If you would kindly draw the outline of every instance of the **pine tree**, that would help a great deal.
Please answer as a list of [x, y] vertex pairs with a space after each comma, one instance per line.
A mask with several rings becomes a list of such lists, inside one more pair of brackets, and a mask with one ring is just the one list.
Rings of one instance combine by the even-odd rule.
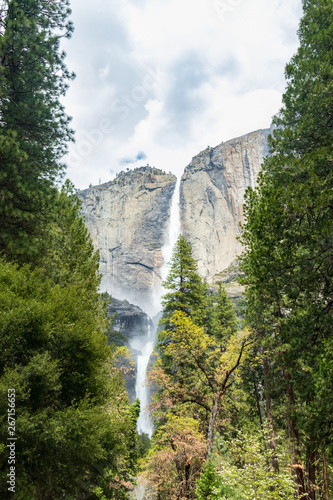
[[214, 296], [214, 300], [216, 301], [211, 312], [212, 320], [212, 333], [220, 344], [223, 344], [223, 342], [227, 342], [232, 335], [236, 333], [238, 325], [238, 321], [236, 313], [233, 304], [231, 300], [228, 296], [225, 290], [220, 283], [216, 300]]
[[86, 227], [84, 219], [80, 213], [82, 204], [76, 193], [74, 186], [69, 180], [66, 180], [61, 190], [57, 194], [55, 198], [54, 215], [54, 221], [45, 228], [44, 237], [40, 244], [42, 251], [37, 261], [38, 266], [44, 268], [47, 276], [57, 283], [64, 287], [75, 283], [80, 284], [81, 287], [94, 293], [99, 286], [101, 276], [99, 272], [99, 255], [98, 251], [95, 252], [93, 244]]
[[[60, 193], [55, 187], [64, 169], [61, 160], [73, 135], [69, 127], [69, 120], [59, 99], [66, 91], [68, 82], [72, 77], [64, 65], [64, 54], [59, 52], [60, 39], [71, 35], [72, 25], [67, 19], [70, 12], [68, 0], [5, 0], [0, 7], [0, 218], [0, 250], [7, 260], [0, 259], [0, 409], [2, 415], [7, 415], [9, 387], [15, 390], [16, 422], [19, 435], [16, 450], [16, 498], [43, 500], [47, 498], [126, 498], [135, 469], [136, 454], [135, 450], [137, 405], [129, 406], [122, 372], [118, 367], [128, 354], [125, 348], [115, 348], [109, 345], [105, 332], [108, 325], [105, 302], [98, 292], [99, 282], [98, 259], [80, 213], [80, 204], [70, 183], [66, 182]], [[1, 498], [13, 497], [7, 486], [8, 458], [6, 445], [0, 444], [0, 483]], [[6, 442], [9, 423], [3, 418], [0, 424], [1, 442]], [[19, 265], [13, 263], [8, 260], [17, 260]]]
[[164, 288], [170, 291], [165, 294], [162, 299], [163, 313], [159, 323], [164, 328], [158, 334], [158, 341], [157, 348], [161, 357], [165, 370], [177, 370], [173, 365], [170, 355], [164, 350], [164, 346], [168, 345], [171, 341], [170, 332], [175, 328], [171, 320], [173, 315], [176, 311], [180, 311], [192, 317], [198, 324], [202, 324], [205, 314], [204, 307], [206, 300], [206, 287], [197, 271], [197, 263], [193, 257], [191, 246], [184, 237], [180, 234], [174, 247], [170, 264], [170, 269], [167, 278], [162, 284]]
[[197, 270], [197, 263], [193, 257], [191, 245], [187, 241], [184, 236], [180, 235], [175, 245], [170, 264], [170, 270], [166, 279], [162, 284], [164, 288], [170, 291], [165, 294], [162, 301], [163, 309], [163, 314], [161, 324], [168, 325], [169, 320], [175, 311], [181, 311], [200, 321], [200, 315], [203, 311], [204, 307], [206, 288]]
[[67, 82], [74, 76], [68, 72], [64, 63], [65, 54], [59, 51], [61, 37], [70, 37], [73, 29], [72, 24], [67, 19], [70, 12], [68, 0], [52, 2], [45, 0], [8, 0], [3, 3], [1, 24], [0, 53], [0, 156], [1, 163], [0, 178], [0, 223], [1, 227], [0, 250], [4, 250], [8, 258], [27, 260], [38, 254], [38, 239], [43, 231], [43, 227], [52, 217], [54, 199], [56, 195], [55, 182], [65, 167], [60, 161], [66, 152], [68, 141], [73, 140], [73, 133], [69, 126], [69, 120], [59, 99], [67, 91]]
[[[287, 396], [282, 407], [293, 442], [300, 495], [305, 498], [306, 488], [311, 499], [315, 499], [315, 492], [310, 483], [316, 484], [315, 455], [329, 450], [330, 420], [333, 409], [330, 393], [333, 382], [332, 366], [326, 361], [332, 351], [332, 279], [333, 273], [332, 242], [333, 226], [332, 222], [333, 198], [332, 140], [333, 12], [332, 2], [325, 0], [307, 0], [303, 2], [304, 14], [299, 28], [300, 48], [286, 68], [287, 88], [283, 98], [284, 106], [274, 121], [277, 126], [271, 139], [272, 156], [265, 160], [257, 189], [248, 191], [245, 208], [246, 222], [242, 239], [247, 248], [243, 258], [243, 268], [247, 276], [248, 319], [258, 332], [262, 345], [270, 359], [271, 370], [280, 374], [279, 394]], [[306, 486], [301, 463], [307, 460], [309, 483]]]

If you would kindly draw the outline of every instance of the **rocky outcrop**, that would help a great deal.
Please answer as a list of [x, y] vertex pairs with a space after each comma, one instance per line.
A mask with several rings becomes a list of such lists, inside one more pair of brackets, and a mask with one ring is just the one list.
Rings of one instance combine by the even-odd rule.
[[118, 345], [123, 345], [127, 347], [131, 354], [131, 358], [134, 365], [125, 375], [126, 388], [129, 396], [130, 402], [134, 401], [136, 397], [136, 388], [137, 362], [138, 356], [142, 355], [142, 350], [150, 339], [151, 335], [154, 331], [154, 326], [153, 322], [148, 315], [137, 306], [130, 303], [126, 300], [123, 301], [113, 298], [108, 308], [108, 313], [110, 317], [114, 319], [112, 329], [113, 332], [110, 335], [110, 340]]
[[130, 345], [131, 339], [147, 335], [148, 328], [154, 329], [153, 323], [149, 316], [139, 307], [130, 303], [126, 300], [120, 300], [113, 298], [108, 308], [108, 313], [110, 317], [115, 317], [113, 324], [113, 329], [122, 333], [128, 340]]
[[175, 188], [176, 178], [173, 174], [167, 174], [155, 168], [147, 166], [127, 172], [121, 172], [116, 179], [110, 182], [81, 191], [78, 194], [82, 202], [82, 211], [95, 247], [100, 253], [100, 270], [103, 276], [101, 288], [122, 299], [125, 298], [150, 311], [151, 291], [161, 283], [160, 272], [163, 261], [161, 249], [164, 242], [169, 216], [171, 198]]
[[240, 232], [240, 225], [243, 221], [243, 206], [245, 190], [249, 186], [254, 186], [258, 175], [263, 158], [269, 153], [267, 138], [270, 132], [270, 128], [253, 132], [221, 144], [213, 148], [209, 147], [193, 158], [190, 164], [186, 167], [181, 180], [180, 199], [182, 232], [191, 244], [194, 258], [198, 261], [199, 274], [206, 279], [208, 283], [214, 282], [217, 274], [228, 267], [241, 252], [241, 244], [236, 240]]

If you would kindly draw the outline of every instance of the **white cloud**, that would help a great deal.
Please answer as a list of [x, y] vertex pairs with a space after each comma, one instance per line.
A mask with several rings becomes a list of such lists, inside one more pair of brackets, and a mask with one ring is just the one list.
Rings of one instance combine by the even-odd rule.
[[[68, 175], [80, 189], [91, 183], [105, 182], [124, 166], [120, 160], [124, 158], [136, 158], [139, 152], [144, 152], [150, 164], [179, 174], [195, 154], [208, 145], [214, 146], [221, 142], [250, 131], [269, 126], [272, 115], [278, 111], [284, 86], [284, 67], [298, 47], [296, 32], [301, 12], [301, 0], [216, 0], [95, 0], [93, 9], [87, 0], [72, 0], [74, 23], [77, 31], [66, 47], [69, 67], [78, 73], [77, 79], [72, 85], [65, 102], [69, 114], [74, 116], [73, 125], [77, 132], [77, 143], [72, 147], [68, 160]], [[222, 5], [231, 7], [221, 16]]]

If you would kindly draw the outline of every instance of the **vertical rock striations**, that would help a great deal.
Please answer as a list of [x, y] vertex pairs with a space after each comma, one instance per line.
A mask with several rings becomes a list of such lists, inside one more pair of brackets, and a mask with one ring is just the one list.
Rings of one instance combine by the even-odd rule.
[[100, 270], [103, 276], [102, 281], [102, 288], [118, 298], [124, 298], [148, 309], [152, 289], [160, 284], [160, 271], [163, 259], [161, 249], [163, 245], [169, 216], [171, 198], [175, 188], [176, 176], [170, 174], [166, 174], [160, 170], [147, 166], [127, 172], [121, 172], [115, 180], [79, 192], [84, 217], [95, 247], [100, 253]]
[[243, 211], [242, 207], [246, 188], [255, 185], [263, 158], [269, 153], [267, 138], [271, 129], [266, 129], [253, 132], [221, 144], [214, 148], [209, 147], [193, 158], [190, 164], [186, 167], [181, 180], [180, 199], [182, 232], [192, 245], [194, 258], [198, 261], [199, 273], [209, 282], [214, 281], [215, 275], [229, 266], [241, 252], [241, 245], [236, 239], [240, 232], [240, 224], [243, 220]]

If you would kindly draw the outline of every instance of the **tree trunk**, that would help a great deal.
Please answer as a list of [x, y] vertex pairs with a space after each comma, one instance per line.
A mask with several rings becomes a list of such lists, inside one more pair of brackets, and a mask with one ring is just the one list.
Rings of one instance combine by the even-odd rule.
[[292, 431], [291, 427], [291, 423], [289, 414], [287, 413], [286, 417], [287, 421], [287, 427], [289, 443], [290, 460], [291, 464], [291, 468], [293, 472], [293, 479], [295, 486], [295, 490], [298, 485], [297, 476], [295, 465], [295, 459], [294, 440]]
[[259, 394], [257, 386], [255, 379], [255, 376], [253, 375], [254, 378], [253, 379], [254, 388], [256, 403], [258, 414], [260, 425], [262, 432], [264, 432], [264, 429], [262, 415], [261, 411]]
[[328, 480], [327, 467], [326, 456], [324, 450], [323, 453], [323, 466], [324, 482], [325, 496], [325, 500], [329, 500], [329, 489]]
[[[257, 408], [260, 423], [261, 431], [262, 431], [263, 445], [266, 454], [267, 448], [267, 444], [266, 444], [264, 428], [261, 410], [259, 394], [255, 378], [255, 376], [253, 373], [253, 379], [255, 395]], [[266, 457], [266, 461], [267, 469], [269, 466], [269, 462], [267, 456]]]
[[264, 370], [264, 374], [265, 396], [266, 402], [267, 420], [269, 432], [269, 444], [272, 454], [272, 466], [275, 472], [279, 474], [279, 465], [276, 454], [276, 445], [273, 421], [272, 411], [271, 398], [268, 381], [269, 367], [267, 358], [264, 358], [263, 366]]
[[[294, 461], [295, 461], [294, 467], [296, 471], [297, 481], [299, 489], [300, 500], [307, 500], [307, 496], [305, 491], [305, 487], [303, 469], [303, 465], [301, 457], [300, 444], [299, 434], [295, 420], [292, 416], [290, 419], [290, 424], [295, 443], [294, 453], [295, 453]], [[288, 383], [288, 395], [290, 404], [292, 408], [295, 408], [295, 399], [292, 385], [291, 384], [291, 376], [288, 372], [287, 376]]]
[[225, 392], [234, 382], [228, 382], [231, 374], [236, 370], [240, 363], [244, 349], [246, 345], [246, 341], [244, 339], [239, 353], [238, 358], [233, 367], [225, 372], [224, 380], [214, 398], [213, 406], [211, 411], [208, 429], [207, 442], [207, 460], [211, 454], [213, 442], [213, 436], [216, 418], [219, 412], [221, 400]]
[[211, 411], [208, 429], [207, 442], [207, 459], [208, 459], [212, 451], [213, 439], [214, 430], [216, 418], [218, 414], [220, 407], [221, 398], [223, 393], [220, 391], [215, 395], [213, 406]]
[[312, 451], [309, 451], [307, 455], [308, 468], [309, 490], [309, 498], [312, 500], [316, 500], [316, 453]]
[[185, 497], [186, 499], [190, 499], [190, 486], [191, 468], [191, 462], [192, 458], [191, 458], [186, 462], [185, 467]]

